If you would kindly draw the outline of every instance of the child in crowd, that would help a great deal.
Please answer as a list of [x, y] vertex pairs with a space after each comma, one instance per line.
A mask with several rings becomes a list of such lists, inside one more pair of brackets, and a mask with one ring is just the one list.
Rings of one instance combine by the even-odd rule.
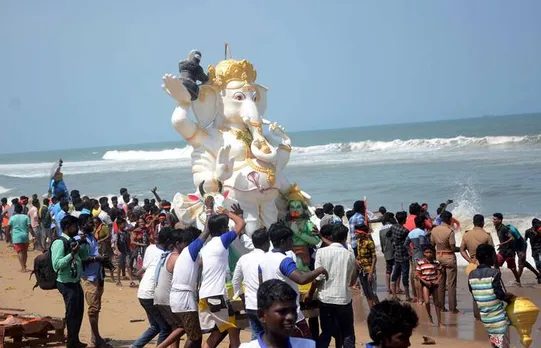
[[264, 330], [254, 341], [240, 345], [245, 348], [258, 347], [264, 348], [268, 347], [293, 348], [312, 348], [316, 346], [313, 340], [291, 337], [294, 331], [297, 318], [297, 294], [295, 290], [285, 282], [277, 279], [272, 279], [262, 283], [257, 292], [257, 301], [259, 321], [263, 324]]
[[147, 233], [146, 225], [144, 219], [139, 219], [135, 227], [131, 232], [130, 242], [130, 246], [132, 251], [130, 259], [133, 261], [129, 264], [133, 274], [138, 274], [142, 267], [143, 259], [146, 249], [149, 244], [149, 237]]
[[434, 302], [438, 325], [438, 327], [442, 328], [444, 327], [441, 321], [441, 307], [440, 300], [438, 297], [438, 288], [441, 275], [441, 267], [439, 262], [435, 258], [433, 245], [427, 244], [422, 247], [424, 258], [417, 261], [416, 272], [416, 277], [421, 285], [421, 290], [425, 307], [430, 321], [433, 325], [433, 319], [430, 307], [430, 296], [432, 295]]
[[509, 327], [510, 323], [505, 310], [505, 302], [509, 303], [514, 298], [514, 294], [506, 293], [502, 285], [501, 274], [499, 269], [493, 268], [495, 263], [496, 253], [494, 247], [488, 244], [480, 244], [476, 250], [476, 256], [479, 266], [469, 274], [468, 281], [470, 291], [479, 309], [481, 321], [484, 325], [489, 337], [491, 343], [493, 347], [502, 348], [509, 348]]
[[[242, 210], [239, 205], [233, 205], [231, 212], [222, 208], [217, 215], [213, 215], [208, 218], [208, 228], [212, 238], [207, 243], [201, 250], [202, 265], [201, 284], [199, 291], [200, 322], [202, 330], [213, 330], [206, 343], [211, 347], [216, 347], [227, 331], [231, 347], [236, 348], [240, 346], [240, 331], [236, 326], [233, 319], [229, 315], [228, 304], [225, 297], [226, 291], [226, 280], [228, 261], [228, 251], [229, 247], [244, 229], [245, 223]], [[229, 231], [229, 224], [230, 218], [234, 223], [234, 229]]]
[[359, 278], [362, 289], [367, 301], [369, 308], [371, 308], [379, 302], [376, 292], [377, 290], [376, 267], [377, 260], [375, 244], [371, 236], [371, 231], [369, 227], [363, 224], [364, 225], [355, 225], [355, 232], [358, 239], [357, 242], [357, 256], [356, 263], [359, 273]]
[[117, 218], [114, 224], [117, 227], [114, 227], [114, 232], [112, 236], [112, 240], [113, 250], [114, 251], [116, 264], [115, 265], [117, 273], [118, 280], [116, 284], [118, 286], [122, 286], [121, 279], [121, 271], [127, 269], [128, 276], [130, 281], [130, 287], [136, 287], [136, 284], [134, 283], [130, 267], [131, 262], [130, 253], [130, 242], [131, 238], [129, 233], [126, 229], [126, 221], [122, 218]]
[[373, 342], [366, 344], [366, 348], [406, 348], [410, 347], [410, 338], [414, 329], [418, 326], [419, 320], [415, 310], [409, 304], [391, 300], [385, 300], [380, 303], [376, 304], [371, 310], [367, 320], [369, 334]]

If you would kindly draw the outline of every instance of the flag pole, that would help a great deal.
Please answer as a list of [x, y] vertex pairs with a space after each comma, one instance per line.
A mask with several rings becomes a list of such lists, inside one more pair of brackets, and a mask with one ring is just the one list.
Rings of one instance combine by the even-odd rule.
[[367, 200], [366, 196], [364, 196], [363, 201], [364, 201], [365, 209], [364, 215], [365, 225], [368, 226], [369, 226], [368, 221], [368, 217], [367, 210], [368, 212]]

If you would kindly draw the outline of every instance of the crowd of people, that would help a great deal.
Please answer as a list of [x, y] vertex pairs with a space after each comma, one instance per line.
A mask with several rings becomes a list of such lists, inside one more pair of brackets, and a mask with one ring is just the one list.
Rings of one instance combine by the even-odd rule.
[[[107, 270], [112, 281], [120, 287], [126, 278], [130, 287], [137, 287], [137, 297], [148, 318], [149, 327], [130, 347], [143, 347], [157, 336], [158, 347], [178, 347], [180, 338], [185, 335], [185, 347], [215, 347], [228, 336], [231, 347], [241, 347], [240, 333], [230, 299], [240, 297], [248, 319], [253, 342], [241, 344], [247, 347], [328, 347], [333, 338], [337, 347], [355, 347], [355, 335], [351, 289], [361, 288], [370, 310], [367, 323], [373, 347], [394, 348], [408, 347], [412, 331], [418, 324], [417, 314], [407, 302], [424, 305], [432, 322], [431, 303], [435, 310], [438, 327], [443, 328], [441, 312], [457, 313], [457, 252], [469, 263], [477, 265], [468, 278], [476, 318], [484, 324], [494, 347], [509, 347], [509, 321], [503, 309], [513, 296], [502, 288], [499, 267], [506, 263], [519, 286], [524, 267], [532, 271], [541, 284], [541, 222], [535, 218], [523, 237], [514, 226], [504, 224], [502, 213], [493, 213], [493, 222], [500, 242], [495, 245], [489, 232], [484, 229], [484, 216], [473, 216], [474, 228], [465, 232], [459, 247], [454, 237], [461, 226], [448, 209], [450, 200], [440, 205], [433, 219], [426, 204], [411, 203], [409, 211], [389, 212], [383, 206], [375, 212], [367, 210], [364, 201], [355, 201], [352, 211], [346, 211], [343, 206], [328, 203], [314, 212], [320, 222], [316, 232], [323, 242], [312, 250], [309, 271], [301, 271], [291, 250], [294, 232], [281, 220], [252, 234], [253, 250], [239, 259], [234, 270], [228, 270], [228, 249], [245, 228], [242, 207], [235, 205], [214, 212], [212, 197], [205, 197], [206, 223], [203, 231], [178, 221], [169, 202], [161, 199], [156, 188], [152, 189], [153, 199], [146, 199], [141, 203], [123, 187], [119, 197], [93, 199], [82, 195], [76, 190], [40, 200], [36, 195], [1, 201], [2, 230], [0, 237], [12, 245], [17, 254], [22, 272], [27, 272], [27, 252], [30, 245], [36, 250], [48, 250], [56, 276], [56, 287], [63, 297], [66, 307], [67, 347], [86, 347], [78, 340], [86, 301], [93, 347], [108, 347], [109, 343], [99, 333], [99, 315]], [[380, 302], [377, 293], [377, 259], [373, 223], [382, 223], [378, 235], [384, 262], [386, 291], [391, 299]], [[305, 319], [301, 306], [316, 301], [320, 315]], [[530, 244], [535, 268], [526, 260], [527, 240]], [[307, 294], [301, 294], [298, 287], [312, 284]], [[234, 296], [228, 296], [226, 284], [229, 278]], [[203, 343], [203, 333], [210, 334]]]

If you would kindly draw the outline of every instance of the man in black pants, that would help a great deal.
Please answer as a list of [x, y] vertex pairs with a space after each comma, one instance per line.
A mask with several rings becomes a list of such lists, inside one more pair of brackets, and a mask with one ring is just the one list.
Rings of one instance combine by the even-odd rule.
[[61, 220], [60, 224], [63, 232], [61, 236], [54, 241], [51, 247], [51, 257], [54, 271], [57, 272], [57, 288], [62, 295], [64, 300], [66, 309], [65, 316], [67, 327], [67, 348], [85, 348], [87, 345], [79, 341], [79, 334], [82, 322], [84, 311], [84, 294], [80, 283], [80, 279], [82, 272], [82, 261], [88, 259], [88, 247], [83, 235], [79, 241], [73, 239], [78, 233], [78, 218], [68, 215]]
[[320, 303], [320, 319], [322, 332], [317, 340], [317, 348], [328, 347], [333, 336], [339, 338], [342, 342], [336, 345], [346, 348], [355, 348], [355, 338], [352, 299], [349, 286], [353, 285], [356, 281], [357, 277], [355, 258], [352, 252], [345, 247], [348, 234], [348, 228], [340, 224], [333, 227], [332, 234], [333, 243], [326, 247], [319, 249], [316, 255], [315, 267], [322, 267], [326, 269], [329, 275], [326, 281], [318, 282], [318, 299]]

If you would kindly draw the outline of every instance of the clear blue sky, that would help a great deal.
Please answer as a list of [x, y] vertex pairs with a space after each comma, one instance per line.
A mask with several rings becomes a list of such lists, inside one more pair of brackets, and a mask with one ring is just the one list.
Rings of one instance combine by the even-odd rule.
[[177, 73], [177, 64], [193, 47], [202, 50], [204, 67], [223, 59], [223, 41], [230, 41], [233, 58], [250, 60], [258, 71], [258, 81], [270, 88], [267, 118], [281, 123], [289, 130], [304, 130], [481, 116], [487, 114], [506, 114], [541, 111], [541, 1], [510, 1], [289, 1], [165, 1], [132, 0], [55, 1], [3, 0], [0, 13], [0, 127], [2, 152], [154, 142], [179, 139], [169, 123], [174, 103], [160, 88], [163, 73]]

